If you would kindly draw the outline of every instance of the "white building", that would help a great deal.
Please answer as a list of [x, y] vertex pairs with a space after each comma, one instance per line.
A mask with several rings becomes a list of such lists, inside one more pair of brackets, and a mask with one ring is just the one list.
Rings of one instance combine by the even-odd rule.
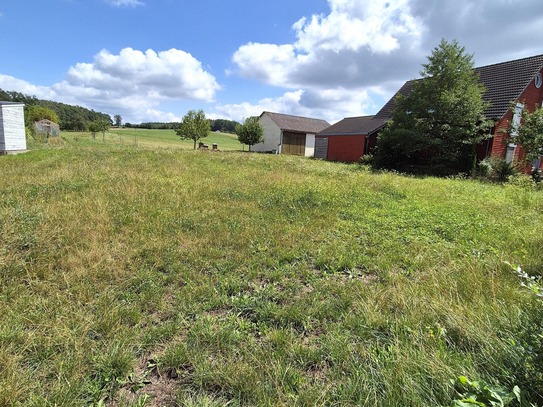
[[264, 130], [264, 142], [252, 146], [251, 150], [258, 152], [275, 152], [281, 154], [287, 154], [300, 155], [310, 157], [314, 156], [315, 142], [315, 135], [331, 125], [324, 120], [301, 117], [269, 112], [264, 112], [259, 116], [259, 121]]
[[24, 104], [17, 102], [6, 102], [0, 101], [0, 154], [9, 154], [27, 151], [24, 119]]

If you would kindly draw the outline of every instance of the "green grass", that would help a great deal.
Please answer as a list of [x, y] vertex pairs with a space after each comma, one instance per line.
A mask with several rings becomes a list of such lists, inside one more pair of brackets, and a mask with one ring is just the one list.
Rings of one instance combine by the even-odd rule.
[[520, 265], [532, 275], [543, 274], [543, 192], [465, 180], [407, 177], [389, 173], [372, 173], [357, 166], [293, 157], [230, 152], [213, 154], [166, 146], [166, 139], [146, 147], [89, 140], [88, 135], [70, 134], [58, 147], [40, 148], [23, 155], [0, 156], [0, 405], [95, 405], [102, 399], [109, 405], [145, 405], [165, 405], [306, 405], [431, 406], [450, 405], [455, 393], [450, 380], [462, 375], [510, 387], [517, 383], [534, 401], [541, 401], [542, 383], [537, 333], [542, 331], [543, 307], [518, 281], [506, 263]]
[[[79, 143], [85, 142], [102, 142], [105, 140], [105, 144], [116, 144], [120, 146], [146, 148], [158, 148], [193, 149], [193, 140], [183, 140], [176, 134], [174, 130], [167, 130], [127, 128], [111, 128], [106, 134], [104, 139], [102, 133], [97, 133], [94, 140], [89, 133], [79, 132], [63, 132], [61, 136], [65, 139], [71, 140], [75, 137]], [[208, 145], [209, 149], [212, 150], [212, 144], [215, 142], [220, 150], [242, 150], [243, 146], [239, 142], [235, 134], [210, 132], [208, 137], [199, 141]]]

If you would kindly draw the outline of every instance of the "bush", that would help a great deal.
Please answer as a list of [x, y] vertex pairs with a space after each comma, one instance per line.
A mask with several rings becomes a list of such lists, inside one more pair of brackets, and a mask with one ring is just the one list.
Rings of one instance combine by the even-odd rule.
[[495, 158], [493, 161], [493, 174], [498, 180], [503, 181], [507, 180], [509, 177], [514, 175], [516, 171], [514, 164], [512, 162], [508, 162], [502, 158]]
[[373, 165], [374, 159], [373, 155], [371, 154], [366, 154], [360, 157], [359, 163], [362, 165], [366, 165], [370, 166]]
[[487, 157], [478, 164], [478, 171], [479, 175], [484, 177], [496, 179], [500, 181], [507, 181], [509, 177], [513, 176], [517, 172], [513, 163], [508, 163], [504, 158], [500, 157]]
[[374, 159], [375, 167], [404, 171], [406, 167], [422, 165], [427, 162], [425, 155], [428, 145], [426, 138], [422, 135], [410, 130], [404, 129], [386, 129], [378, 136]]
[[543, 176], [542, 171], [538, 168], [534, 168], [531, 173], [532, 179], [533, 179], [535, 183], [539, 184], [543, 180]]
[[485, 159], [478, 163], [477, 169], [477, 173], [479, 176], [486, 177], [490, 177], [492, 173], [492, 166], [491, 162], [489, 158], [485, 158]]

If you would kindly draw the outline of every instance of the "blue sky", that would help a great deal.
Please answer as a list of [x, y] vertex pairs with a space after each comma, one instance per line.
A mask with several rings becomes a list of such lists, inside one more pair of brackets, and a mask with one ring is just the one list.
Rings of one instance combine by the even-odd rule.
[[203, 109], [208, 117], [241, 120], [264, 110], [320, 118], [333, 122], [345, 117], [374, 114], [405, 81], [417, 77], [422, 63], [441, 39], [456, 40], [474, 55], [476, 67], [543, 53], [543, 2], [539, 0], [298, 0], [253, 1], [248, 0], [0, 0], [0, 88], [86, 107], [112, 115], [121, 114], [123, 122], [178, 121], [189, 109]]

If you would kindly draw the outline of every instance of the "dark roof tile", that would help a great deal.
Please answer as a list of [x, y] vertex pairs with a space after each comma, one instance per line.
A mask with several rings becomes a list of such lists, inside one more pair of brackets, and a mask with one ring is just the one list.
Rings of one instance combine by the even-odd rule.
[[[485, 86], [486, 91], [482, 98], [490, 103], [490, 107], [485, 110], [485, 116], [490, 119], [500, 119], [507, 113], [511, 103], [515, 101], [543, 67], [543, 54], [511, 61], [504, 62], [476, 68], [473, 70], [479, 74], [480, 82]], [[374, 117], [386, 119], [391, 118], [395, 97], [399, 94], [407, 95], [411, 92], [413, 84], [418, 80], [409, 80], [400, 89], [383, 107]]]

